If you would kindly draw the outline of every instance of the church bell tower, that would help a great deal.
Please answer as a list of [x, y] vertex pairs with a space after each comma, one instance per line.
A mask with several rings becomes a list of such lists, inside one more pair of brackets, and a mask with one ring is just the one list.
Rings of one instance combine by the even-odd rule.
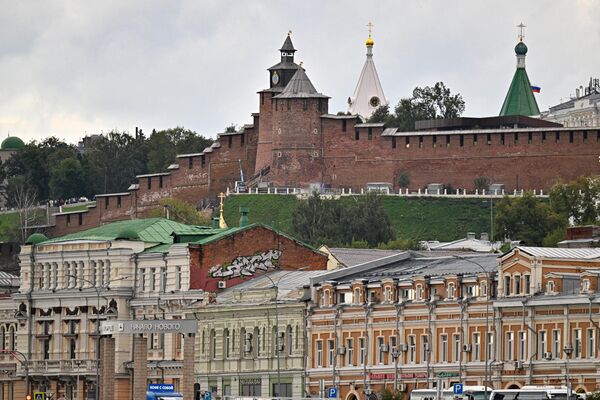
[[280, 51], [281, 59], [279, 63], [269, 68], [270, 88], [275, 89], [280, 88], [282, 91], [289, 82], [298, 68], [298, 66], [294, 61], [295, 49], [291, 39], [291, 32], [290, 30], [282, 46], [279, 50]]

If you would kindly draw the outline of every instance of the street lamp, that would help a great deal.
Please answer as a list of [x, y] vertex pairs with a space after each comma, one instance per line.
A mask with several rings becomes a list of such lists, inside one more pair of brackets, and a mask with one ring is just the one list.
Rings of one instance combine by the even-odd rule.
[[486, 286], [486, 333], [485, 342], [486, 346], [485, 353], [485, 360], [484, 379], [485, 393], [486, 399], [488, 396], [488, 387], [490, 378], [489, 369], [489, 358], [490, 346], [489, 341], [490, 337], [489, 312], [490, 295], [491, 287], [490, 282], [492, 278], [492, 272], [488, 271], [479, 263], [471, 259], [457, 255], [453, 255], [454, 258], [460, 259], [471, 263], [478, 266], [484, 273], [487, 277]]
[[100, 295], [101, 289], [108, 290], [110, 284], [116, 281], [124, 280], [128, 278], [128, 276], [121, 277], [110, 280], [103, 285], [99, 287], [93, 282], [85, 278], [78, 276], [67, 274], [66, 277], [74, 280], [76, 287], [77, 283], [77, 280], [79, 280], [89, 284], [91, 288], [95, 289], [97, 296], [97, 303], [96, 328], [96, 381], [95, 400], [99, 400], [99, 386], [100, 378], [99, 380], [100, 358]]
[[277, 365], [277, 397], [281, 397], [280, 392], [280, 359], [279, 332], [278, 328], [279, 324], [278, 313], [278, 298], [279, 284], [282, 279], [286, 276], [294, 272], [305, 270], [310, 267], [303, 267], [298, 269], [290, 271], [281, 276], [276, 282], [267, 274], [262, 275], [270, 281], [272, 285], [271, 288], [276, 288], [275, 305], [275, 319], [276, 317], [275, 325], [275, 346]]
[[567, 399], [571, 399], [571, 385], [570, 381], [569, 364], [569, 359], [573, 351], [573, 346], [569, 343], [564, 346], [563, 350], [566, 356], [566, 377], [567, 395]]

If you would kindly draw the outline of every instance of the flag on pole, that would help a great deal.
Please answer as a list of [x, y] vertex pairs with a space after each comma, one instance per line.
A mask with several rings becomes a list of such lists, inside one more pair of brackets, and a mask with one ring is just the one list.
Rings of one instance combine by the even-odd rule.
[[541, 87], [536, 85], [532, 85], [530, 86], [532, 91], [532, 92], [536, 93], [540, 93], [541, 91]]

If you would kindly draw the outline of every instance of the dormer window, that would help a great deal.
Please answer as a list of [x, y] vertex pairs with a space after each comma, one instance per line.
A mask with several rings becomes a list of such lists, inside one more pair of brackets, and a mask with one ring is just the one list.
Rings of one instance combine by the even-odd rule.
[[421, 301], [423, 298], [423, 289], [422, 285], [417, 285], [416, 290], [416, 299], [417, 301]]
[[360, 299], [360, 290], [361, 289], [357, 288], [355, 289], [354, 290], [354, 296], [353, 301], [355, 305], [361, 304]]
[[588, 279], [584, 279], [582, 282], [582, 292], [587, 293], [590, 291], [590, 280]]
[[480, 290], [481, 296], [487, 296], [487, 281], [482, 281], [480, 284]]
[[322, 306], [325, 307], [329, 307], [330, 305], [330, 290], [324, 290], [323, 293]]
[[391, 302], [391, 289], [388, 285], [386, 288], [385, 286], [384, 297], [384, 301], [387, 303]]
[[448, 283], [448, 298], [450, 299], [454, 299], [455, 297], [455, 287], [454, 283], [450, 283], [449, 285]]
[[555, 285], [554, 281], [548, 281], [546, 286], [546, 290], [548, 294], [554, 294], [555, 290]]

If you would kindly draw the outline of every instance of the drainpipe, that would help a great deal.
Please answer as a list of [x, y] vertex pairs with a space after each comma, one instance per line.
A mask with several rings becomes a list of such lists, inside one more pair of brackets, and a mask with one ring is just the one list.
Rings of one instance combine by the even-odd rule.
[[334, 352], [332, 368], [332, 386], [336, 388], [336, 374], [337, 354], [337, 350], [339, 347], [337, 330], [338, 320], [342, 309], [338, 306], [336, 306], [334, 314]]
[[[525, 326], [529, 332], [534, 336], [535, 350], [531, 352], [531, 356], [529, 358], [529, 384], [532, 384], [533, 380], [533, 361], [538, 355], [538, 336], [536, 330], [531, 327], [525, 320], [525, 314], [526, 300], [522, 300], [522, 305], [523, 320], [522, 324], [524, 328]], [[533, 312], [533, 308], [530, 307], [530, 312]]]
[[[308, 335], [308, 322], [309, 318], [312, 313], [314, 305], [313, 303], [307, 302], [306, 309], [304, 313], [304, 317], [303, 344], [303, 357], [304, 361], [303, 376], [303, 384], [305, 395], [305, 397], [310, 397], [310, 392], [308, 389], [308, 344], [309, 340]], [[311, 298], [314, 298], [311, 294]]]
[[433, 338], [431, 325], [432, 323], [432, 315], [435, 305], [430, 299], [426, 303], [428, 310], [428, 345], [425, 352], [426, 358], [426, 366], [428, 382], [430, 383], [432, 382], [431, 365], [431, 354], [432, 340]]
[[459, 381], [461, 382], [463, 381], [462, 376], [463, 368], [462, 363], [463, 365], [463, 351], [462, 347], [465, 342], [464, 337], [464, 329], [463, 325], [464, 317], [464, 313], [468, 303], [464, 298], [461, 297], [457, 300], [460, 308], [460, 328], [461, 338], [459, 350]]
[[404, 305], [404, 302], [396, 304], [396, 338], [397, 336], [396, 345], [396, 354], [391, 354], [394, 359], [394, 390], [397, 391], [398, 389], [398, 365], [400, 354], [401, 353], [399, 347], [401, 342], [400, 341], [399, 319]]
[[[368, 323], [368, 319], [370, 314], [372, 310], [372, 307], [366, 300], [364, 305], [365, 313], [365, 327], [364, 325], [365, 333], [365, 359], [363, 363], [363, 387], [366, 395], [370, 388], [370, 383], [371, 382], [367, 383], [367, 364], [369, 360], [369, 342]], [[366, 299], [367, 294], [366, 287], [364, 293]]]

